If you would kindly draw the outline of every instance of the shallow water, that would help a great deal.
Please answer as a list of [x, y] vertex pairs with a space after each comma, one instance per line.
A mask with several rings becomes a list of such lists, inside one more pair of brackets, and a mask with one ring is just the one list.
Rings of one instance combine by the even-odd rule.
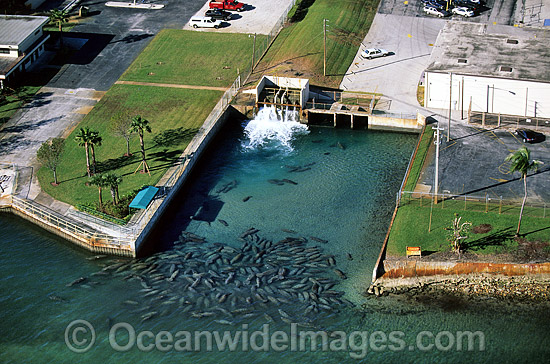
[[[548, 315], [544, 310], [525, 306], [471, 303], [466, 301], [408, 301], [393, 297], [364, 299], [360, 294], [368, 285], [391, 214], [398, 188], [417, 137], [403, 134], [316, 128], [292, 136], [287, 149], [273, 140], [251, 150], [242, 125], [232, 123], [214, 143], [215, 147], [204, 158], [203, 167], [197, 169], [148, 246], [153, 254], [125, 267], [112, 269], [108, 275], [92, 275], [107, 266], [128, 260], [111, 258], [88, 260], [91, 255], [15, 217], [0, 215], [0, 313], [0, 362], [156, 363], [194, 362], [201, 363], [230, 362], [266, 363], [429, 362], [523, 362], [546, 359], [549, 353]], [[147, 294], [141, 282], [132, 276], [138, 273], [153, 286], [151, 272], [144, 272], [154, 263], [159, 271], [168, 269], [164, 257], [191, 249], [188, 244], [173, 244], [184, 230], [205, 238], [204, 248], [214, 247], [214, 243], [239, 248], [244, 243], [237, 238], [250, 227], [258, 228], [257, 237], [275, 242], [290, 237], [306, 237], [308, 247], [318, 247], [327, 255], [334, 255], [337, 265], [349, 278], [342, 280], [333, 274], [330, 267], [318, 275], [339, 283], [333, 289], [346, 292], [345, 297], [356, 304], [354, 308], [344, 305], [316, 314], [306, 314], [298, 301], [279, 305], [252, 306], [255, 314], [245, 319], [240, 315], [195, 318]], [[236, 350], [207, 350], [204, 339], [198, 351], [159, 350], [143, 351], [135, 345], [127, 352], [116, 352], [109, 339], [110, 328], [119, 323], [130, 323], [138, 333], [148, 329], [155, 335], [164, 330], [174, 335], [179, 331], [215, 330], [241, 334]], [[261, 334], [256, 333], [256, 348], [244, 340], [268, 322], [264, 312], [275, 320], [269, 327], [269, 339], [277, 329], [289, 333], [291, 325], [283, 320], [278, 309], [288, 312], [294, 321], [312, 326], [300, 326], [298, 330], [344, 331], [348, 336], [354, 331], [368, 332], [367, 336], [351, 335], [356, 341], [324, 350], [319, 346], [305, 350], [263, 350]], [[67, 326], [74, 320], [86, 320], [95, 328], [95, 344], [85, 354], [69, 351], [64, 337]], [[485, 350], [459, 350], [447, 340], [458, 331], [483, 332]], [[424, 350], [416, 344], [416, 335], [429, 330], [435, 337], [425, 337], [421, 344], [435, 343], [438, 332], [438, 348]], [[169, 296], [178, 294], [181, 287], [177, 276], [174, 282], [161, 281]], [[124, 345], [129, 336], [119, 330], [115, 344]], [[142, 317], [150, 311], [160, 312], [149, 320]], [[77, 332], [75, 338], [84, 343], [87, 335]], [[87, 277], [84, 282], [66, 286], [79, 277]], [[291, 180], [278, 185], [267, 180]], [[191, 259], [205, 261], [203, 255]], [[322, 243], [310, 237], [328, 241]]]

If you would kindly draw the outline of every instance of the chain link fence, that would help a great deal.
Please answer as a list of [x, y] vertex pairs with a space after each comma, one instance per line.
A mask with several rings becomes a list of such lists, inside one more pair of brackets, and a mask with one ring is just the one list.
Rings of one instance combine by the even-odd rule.
[[468, 123], [481, 126], [482, 127], [494, 128], [499, 127], [514, 129], [521, 128], [525, 128], [537, 130], [543, 130], [550, 131], [550, 119], [546, 118], [510, 115], [471, 111], [468, 116]]
[[[450, 209], [457, 212], [462, 211], [475, 211], [479, 212], [503, 214], [519, 215], [521, 207], [521, 203], [515, 201], [505, 200], [501, 197], [496, 198], [487, 196], [461, 195], [448, 194], [444, 193], [436, 195], [432, 193], [403, 191], [397, 195], [397, 201], [398, 207], [408, 205], [438, 209]], [[523, 216], [527, 216], [544, 218], [549, 217], [549, 213], [548, 209], [550, 205], [543, 203], [526, 202], [523, 214]], [[435, 203], [435, 197], [437, 197], [437, 203]]]

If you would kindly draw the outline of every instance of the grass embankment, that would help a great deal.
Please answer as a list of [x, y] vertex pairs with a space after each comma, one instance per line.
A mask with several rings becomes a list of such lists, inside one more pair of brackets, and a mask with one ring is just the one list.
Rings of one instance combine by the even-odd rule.
[[[470, 232], [469, 237], [466, 241], [466, 251], [485, 254], [504, 253], [519, 246], [514, 238], [519, 215], [519, 208], [517, 214], [498, 214], [498, 212], [490, 212], [472, 211], [449, 207], [441, 208], [441, 202], [433, 207], [432, 214], [431, 231], [428, 231], [430, 218], [430, 203], [428, 199], [423, 207], [411, 204], [404, 205], [399, 208], [389, 238], [387, 248], [387, 255], [405, 256], [406, 246], [421, 246], [424, 253], [429, 252], [449, 251], [450, 247], [447, 238], [450, 231], [444, 230], [450, 226], [456, 212], [462, 217], [462, 222], [468, 221], [472, 223], [474, 227], [484, 224], [489, 224], [492, 228], [490, 232], [477, 234]], [[523, 216], [521, 233], [528, 241], [549, 241], [550, 223], [548, 218]]]
[[[72, 133], [67, 137], [61, 162], [58, 168], [59, 186], [51, 186], [52, 174], [50, 170], [42, 168], [37, 172], [42, 188], [54, 198], [74, 205], [78, 204], [95, 203], [98, 199], [97, 187], [85, 185], [88, 180], [86, 173], [85, 150], [73, 140], [79, 128], [86, 127], [98, 131], [103, 140], [102, 145], [96, 148], [96, 158], [98, 162], [98, 173], [112, 172], [123, 177], [123, 181], [120, 187], [120, 194], [124, 195], [143, 185], [154, 185], [184, 150], [221, 96], [222, 91], [208, 91], [144, 86], [114, 85]], [[114, 136], [109, 129], [111, 117], [118, 113], [126, 113], [131, 116], [140, 115], [150, 121], [152, 133], [145, 133], [145, 144], [148, 163], [151, 170], [151, 175], [138, 173], [134, 173], [141, 161], [139, 142], [137, 135], [132, 136], [131, 145], [132, 157], [125, 157], [126, 143], [123, 138]], [[107, 202], [110, 198], [106, 188], [104, 197]]]
[[[456, 213], [462, 217], [462, 222], [471, 222], [473, 227], [485, 224], [489, 225], [491, 230], [484, 233], [478, 233], [470, 232], [469, 237], [466, 241], [466, 251], [484, 254], [503, 253], [518, 247], [517, 242], [514, 238], [520, 210], [519, 206], [501, 205], [493, 201], [488, 205], [482, 202], [478, 202], [459, 200], [448, 200], [432, 205], [430, 199], [416, 197], [404, 196], [392, 226], [387, 245], [387, 255], [404, 256], [406, 251], [406, 246], [421, 246], [424, 253], [450, 251], [448, 239], [449, 231], [445, 229], [450, 227]], [[523, 216], [521, 233], [524, 238], [530, 241], [540, 240], [549, 241], [550, 223], [548, 218], [541, 218], [544, 214], [542, 209], [526, 207]], [[414, 191], [428, 154], [429, 149], [433, 139], [433, 129], [428, 125], [421, 139], [403, 191]]]
[[[272, 74], [280, 76], [309, 78], [312, 84], [338, 88], [344, 75], [354, 58], [360, 45], [369, 29], [377, 9], [379, 0], [361, 0], [341, 2], [329, 0], [303, 0], [297, 5], [297, 10], [291, 18], [291, 24], [282, 30], [270, 49], [259, 64], [255, 71], [257, 78], [263, 74]], [[327, 19], [327, 76], [323, 76], [323, 19]]]
[[[98, 131], [103, 138], [102, 146], [95, 147], [99, 173], [111, 172], [124, 177], [119, 189], [121, 195], [128, 194], [144, 185], [154, 185], [187, 146], [222, 95], [222, 91], [199, 90], [149, 86], [114, 85], [80, 124], [67, 138], [58, 173], [60, 182], [59, 186], [51, 186], [52, 172], [45, 168], [40, 169], [38, 175], [42, 188], [54, 198], [72, 204], [92, 204], [98, 202], [98, 188], [86, 185], [88, 178], [86, 174], [85, 151], [73, 141], [79, 128], [86, 127]], [[243, 59], [242, 54], [252, 54], [252, 41], [247, 35], [170, 30], [164, 30], [156, 37], [133, 63], [121, 79], [130, 81], [225, 87], [230, 86], [236, 77], [238, 68], [248, 66], [252, 59]], [[141, 161], [138, 136], [134, 135], [131, 142], [132, 157], [125, 157], [125, 140], [112, 134], [109, 128], [111, 116], [124, 112], [131, 116], [140, 115], [150, 121], [152, 133], [145, 133], [145, 144], [151, 175], [138, 173], [134, 174]], [[103, 193], [105, 202], [111, 200], [107, 187]]]
[[432, 143], [434, 133], [432, 127], [428, 125], [425, 129], [419, 142], [414, 156], [414, 160], [410, 168], [408, 176], [405, 184], [403, 188], [404, 191], [413, 191], [417, 183], [423, 168], [430, 147]]
[[[239, 73], [250, 66], [252, 60], [253, 38], [246, 34], [220, 33], [173, 30], [163, 30], [138, 57], [122, 76], [120, 80], [131, 81], [205, 86], [228, 87], [233, 83]], [[257, 43], [261, 42], [265, 36], [257, 35]]]

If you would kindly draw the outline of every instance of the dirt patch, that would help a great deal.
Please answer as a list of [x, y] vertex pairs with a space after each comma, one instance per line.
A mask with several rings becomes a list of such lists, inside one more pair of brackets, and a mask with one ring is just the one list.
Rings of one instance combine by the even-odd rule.
[[475, 234], [482, 234], [490, 232], [492, 230], [492, 226], [489, 224], [482, 224], [472, 228], [472, 232]]

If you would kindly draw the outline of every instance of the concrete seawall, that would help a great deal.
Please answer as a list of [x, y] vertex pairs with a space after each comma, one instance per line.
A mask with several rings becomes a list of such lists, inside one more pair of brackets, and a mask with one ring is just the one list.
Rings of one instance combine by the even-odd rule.
[[200, 158], [200, 156], [206, 149], [222, 127], [223, 127], [230, 116], [231, 115], [239, 112], [231, 106], [226, 109], [212, 126], [206, 133], [198, 146], [194, 147], [192, 143], [189, 146], [184, 152], [183, 155], [193, 154], [193, 158], [187, 159], [185, 163], [183, 174], [178, 179], [176, 183], [164, 198], [163, 202], [158, 208], [138, 237], [135, 242], [136, 256], [143, 244], [159, 220], [168, 207], [171, 202], [185, 182]]
[[381, 278], [384, 279], [407, 278], [412, 278], [447, 275], [489, 274], [496, 275], [510, 276], [529, 275], [546, 275], [550, 276], [550, 263], [533, 263], [529, 264], [513, 263], [468, 262], [455, 262], [433, 261], [427, 262], [419, 260], [412, 260], [401, 259], [397, 260], [384, 260], [384, 273]]

